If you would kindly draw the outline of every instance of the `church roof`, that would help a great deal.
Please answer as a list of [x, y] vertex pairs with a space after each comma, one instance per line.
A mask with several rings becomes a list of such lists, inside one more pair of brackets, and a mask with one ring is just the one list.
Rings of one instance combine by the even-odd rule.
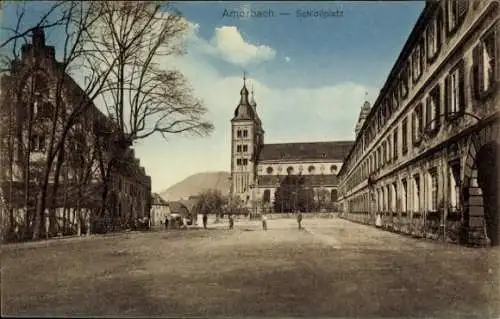
[[240, 92], [240, 101], [234, 113], [234, 117], [231, 121], [238, 120], [256, 120], [258, 119], [255, 108], [251, 104], [248, 96], [249, 94], [245, 84], [244, 83], [243, 87]]
[[[327, 175], [304, 175], [304, 186], [308, 187], [312, 187], [325, 186], [323, 187], [332, 186], [338, 186], [338, 179], [336, 175], [329, 174]], [[278, 177], [275, 175], [258, 175], [258, 187], [279, 187]], [[283, 174], [280, 178], [281, 179], [283, 178]]]
[[349, 152], [355, 141], [334, 141], [332, 142], [317, 142], [295, 143], [265, 144], [262, 149], [259, 155], [259, 161], [273, 161], [284, 160], [288, 161], [293, 160], [340, 160], [342, 161]]

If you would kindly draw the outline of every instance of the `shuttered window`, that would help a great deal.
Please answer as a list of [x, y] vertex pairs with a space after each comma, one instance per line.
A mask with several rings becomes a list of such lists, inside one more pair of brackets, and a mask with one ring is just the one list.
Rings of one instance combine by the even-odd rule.
[[423, 108], [422, 103], [419, 103], [415, 108], [413, 113], [412, 116], [412, 140], [414, 145], [418, 144], [420, 142], [423, 126]]
[[500, 82], [500, 63], [498, 62], [500, 55], [500, 46], [498, 43], [498, 36], [500, 36], [500, 23], [496, 23], [482, 38], [478, 45], [473, 50], [473, 62], [472, 73], [473, 81], [472, 86], [475, 99], [480, 100], [488, 96], [489, 94], [497, 89], [498, 82]]
[[452, 119], [460, 115], [465, 111], [466, 105], [465, 90], [464, 67], [464, 61], [462, 60], [452, 70], [445, 80], [445, 96], [446, 100], [445, 105], [445, 115], [447, 119]]
[[393, 156], [395, 160], [398, 158], [398, 128], [396, 128], [393, 133]]
[[434, 134], [439, 130], [440, 126], [440, 88], [438, 84], [429, 94], [426, 100], [426, 130], [428, 134]]
[[408, 138], [407, 134], [408, 129], [407, 126], [407, 117], [405, 117], [402, 122], [402, 154], [405, 155], [408, 151]]

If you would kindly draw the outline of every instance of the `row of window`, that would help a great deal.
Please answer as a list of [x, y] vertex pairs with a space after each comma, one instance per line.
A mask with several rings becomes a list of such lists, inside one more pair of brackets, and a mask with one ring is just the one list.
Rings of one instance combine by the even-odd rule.
[[[362, 134], [361, 143], [356, 145], [352, 155], [348, 157], [348, 166], [358, 161], [362, 153], [376, 137], [377, 133], [381, 131], [392, 115], [399, 107], [402, 101], [408, 98], [408, 94], [410, 89], [415, 87], [421, 78], [425, 68], [435, 62], [439, 54], [446, 34], [448, 39], [452, 37], [464, 20], [466, 15], [469, 10], [469, 1], [453, 0], [446, 0], [443, 8], [438, 9], [435, 15], [429, 22], [420, 39], [415, 45], [412, 52], [409, 54], [408, 61], [404, 63], [392, 86], [373, 117], [367, 119], [368, 123]], [[446, 29], [443, 22], [443, 9], [446, 11]], [[413, 84], [412, 88], [409, 84]]]
[[135, 198], [139, 198], [144, 194], [142, 190], [142, 186], [138, 185], [134, 183], [130, 183], [121, 177], [117, 176], [114, 178], [116, 178], [115, 182], [117, 185], [118, 191], [122, 192], [131, 196]]
[[[440, 173], [441, 167], [434, 167], [428, 170], [425, 174], [425, 179], [421, 179], [420, 173], [415, 174], [410, 178], [402, 178], [399, 183], [395, 182], [376, 188], [374, 197], [373, 198], [376, 202], [377, 211], [382, 212], [419, 212], [423, 210], [430, 212], [437, 212], [447, 206], [449, 212], [453, 213], [459, 210], [460, 202], [460, 190], [459, 186], [460, 174], [460, 164], [458, 162], [449, 164], [448, 169], [448, 174], [447, 185], [439, 184], [438, 177]], [[348, 201], [350, 212], [369, 212], [370, 199], [367, 192], [359, 195]], [[445, 188], [448, 190], [448, 201], [445, 205], [444, 200], [439, 200], [444, 197], [443, 191]], [[421, 191], [425, 188], [425, 192]]]
[[[263, 193], [263, 202], [266, 203], [270, 203], [271, 201], [271, 192], [269, 189], [265, 189]], [[336, 202], [338, 198], [338, 193], [337, 189], [332, 189], [330, 193], [330, 201], [332, 202]]]
[[243, 152], [248, 152], [248, 145], [237, 145], [237, 151], [238, 153]]
[[248, 137], [248, 130], [246, 129], [242, 130], [238, 129], [237, 132], [237, 137], [239, 138], [243, 138], [241, 137], [245, 138]]
[[[316, 168], [313, 164], [308, 167], [308, 172], [313, 175], [316, 171]], [[333, 173], [337, 172], [338, 167], [336, 166], [338, 165], [331, 165], [330, 168], [330, 172]], [[266, 170], [267, 174], [273, 174], [274, 170], [273, 167], [269, 166]], [[293, 174], [294, 172], [294, 167], [290, 166], [286, 170], [288, 174]], [[299, 172], [302, 173], [304, 169], [302, 165], [300, 165], [298, 169]], [[323, 174], [324, 169], [323, 165], [320, 166], [320, 170]], [[279, 174], [281, 171], [281, 166], [279, 166], [277, 170]]]
[[[425, 98], [414, 107], [411, 117], [406, 116], [402, 119], [401, 126], [398, 125], [361, 165], [359, 170], [347, 180], [347, 187], [352, 188], [367, 178], [370, 174], [375, 173], [388, 164], [398, 159], [401, 146], [401, 155], [407, 155], [409, 145], [408, 122], [411, 118], [411, 144], [415, 147], [419, 145], [424, 136], [431, 138], [437, 135], [443, 123], [443, 116], [446, 122], [452, 122], [463, 115], [467, 107], [466, 92], [466, 87], [470, 87], [470, 94], [473, 99], [480, 101], [489, 96], [496, 84], [495, 80], [498, 61], [496, 47], [498, 41], [496, 37], [498, 24], [493, 27], [473, 50], [472, 63], [470, 67], [471, 83], [465, 77], [465, 70], [466, 64], [464, 58], [460, 61], [450, 70], [443, 83], [436, 84]], [[398, 136], [401, 136], [401, 145], [399, 143]]]
[[238, 166], [247, 166], [248, 164], [248, 159], [244, 158], [245, 159], [238, 158], [236, 161]]

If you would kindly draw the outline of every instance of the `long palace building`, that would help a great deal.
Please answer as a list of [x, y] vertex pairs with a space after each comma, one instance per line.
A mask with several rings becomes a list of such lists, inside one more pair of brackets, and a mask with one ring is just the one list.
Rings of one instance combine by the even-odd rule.
[[427, 2], [376, 100], [357, 132], [355, 143], [339, 172], [339, 200], [342, 204], [342, 216], [348, 219], [419, 237], [427, 237], [468, 244], [482, 245], [499, 243], [498, 160], [498, 124], [500, 73], [500, 25], [499, 21], [500, 0], [461, 1], [444, 0]]

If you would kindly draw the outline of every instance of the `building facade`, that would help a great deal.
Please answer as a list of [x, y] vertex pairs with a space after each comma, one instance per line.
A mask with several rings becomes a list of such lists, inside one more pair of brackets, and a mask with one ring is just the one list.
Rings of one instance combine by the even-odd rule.
[[[51, 220], [43, 220], [52, 227], [51, 235], [80, 232], [90, 229], [90, 215], [95, 222], [96, 211], [103, 207], [103, 196], [104, 178], [99, 168], [98, 153], [107, 158], [113, 153], [119, 159], [109, 174], [107, 205], [108, 209], [102, 218], [114, 219], [116, 224], [121, 224], [132, 218], [148, 216], [151, 202], [151, 179], [135, 157], [133, 149], [128, 145], [118, 146], [111, 134], [100, 134], [113, 131], [114, 122], [98, 110], [72, 78], [63, 72], [62, 65], [55, 58], [55, 48], [46, 45], [43, 29], [34, 29], [32, 41], [22, 47], [20, 57], [12, 61], [10, 74], [2, 77], [0, 120], [1, 124], [0, 141], [0, 193], [4, 215], [8, 216], [7, 227], [18, 237], [28, 236], [34, 225], [34, 217], [40, 200], [41, 188], [49, 152], [55, 154], [52, 169], [48, 174], [48, 185], [45, 216], [51, 216]], [[51, 141], [52, 133], [55, 141], [60, 141], [66, 129], [66, 141], [58, 148]], [[60, 163], [58, 185], [55, 192], [56, 163]], [[80, 113], [75, 113], [76, 106], [83, 106]], [[100, 135], [100, 142], [96, 143], [96, 135]]]
[[428, 2], [411, 32], [380, 93], [358, 132], [353, 149], [348, 154], [340, 171], [339, 199], [342, 204], [344, 218], [411, 235], [479, 245], [492, 244], [497, 245], [499, 241], [498, 213], [499, 209], [498, 190], [498, 123], [500, 76], [500, 25], [499, 21], [500, 1], [467, 1], [444, 0]]
[[352, 141], [314, 142], [298, 143], [265, 144], [262, 123], [258, 115], [257, 108], [253, 93], [250, 97], [244, 80], [244, 85], [240, 92], [240, 101], [231, 120], [231, 186], [230, 193], [249, 208], [257, 213], [265, 209], [270, 210], [274, 202], [276, 190], [285, 176], [290, 175], [302, 175], [306, 187], [314, 191], [316, 197], [324, 197], [327, 202], [337, 202], [337, 175], [343, 164], [343, 159], [353, 145]]
[[152, 197], [152, 202], [150, 218], [152, 227], [156, 227], [164, 225], [166, 218], [170, 216], [171, 212], [168, 202], [162, 198], [159, 194], [153, 192]]

